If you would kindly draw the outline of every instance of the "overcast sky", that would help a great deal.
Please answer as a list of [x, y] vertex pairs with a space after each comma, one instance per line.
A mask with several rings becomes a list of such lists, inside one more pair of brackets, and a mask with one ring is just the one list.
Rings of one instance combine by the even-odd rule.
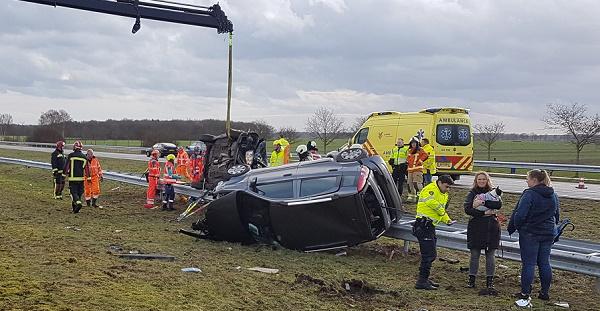
[[[471, 108], [473, 124], [503, 120], [509, 132], [545, 132], [541, 118], [548, 103], [569, 104], [575, 102], [586, 104], [591, 113], [600, 113], [600, 0], [522, 1], [363, 0], [252, 0], [228, 0], [219, 2], [234, 25], [234, 79], [232, 119], [242, 121], [263, 120], [277, 127], [292, 125], [302, 131], [306, 119], [320, 106], [330, 107], [350, 123], [358, 116], [383, 110], [414, 111], [427, 107], [456, 106]], [[97, 120], [131, 118], [186, 119], [225, 118], [227, 86], [227, 36], [212, 29], [142, 20], [142, 28], [136, 35], [131, 34], [132, 19], [11, 0], [2, 0], [0, 6], [0, 112], [13, 114], [15, 123], [36, 124], [41, 113], [49, 109], [65, 109], [76, 120]], [[209, 5], [213, 3], [203, 0], [181, 2]]]

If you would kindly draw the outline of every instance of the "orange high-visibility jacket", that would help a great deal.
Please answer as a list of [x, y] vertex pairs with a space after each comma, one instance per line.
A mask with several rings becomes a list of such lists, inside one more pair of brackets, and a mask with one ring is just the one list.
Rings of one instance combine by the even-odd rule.
[[426, 160], [428, 156], [426, 152], [421, 148], [418, 148], [417, 152], [413, 153], [414, 149], [409, 149], [407, 156], [408, 172], [422, 171], [423, 169], [423, 164], [425, 160]]
[[90, 180], [93, 178], [98, 178], [102, 177], [103, 172], [100, 163], [98, 159], [94, 156], [91, 160], [87, 161], [86, 165], [84, 169], [84, 174], [85, 180]]

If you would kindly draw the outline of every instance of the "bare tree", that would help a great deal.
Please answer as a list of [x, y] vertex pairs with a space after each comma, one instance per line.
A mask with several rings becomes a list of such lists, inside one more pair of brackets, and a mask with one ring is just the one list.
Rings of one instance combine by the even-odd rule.
[[505, 128], [505, 124], [502, 122], [497, 122], [490, 124], [478, 124], [473, 127], [477, 133], [478, 143], [479, 143], [487, 148], [487, 157], [488, 161], [491, 160], [491, 151], [492, 147], [501, 137], [504, 132]]
[[281, 127], [278, 132], [279, 136], [284, 138], [288, 141], [290, 145], [292, 145], [296, 142], [297, 142], [300, 137], [300, 136], [296, 129], [292, 127]]
[[11, 126], [13, 122], [13, 116], [7, 113], [3, 113], [5, 114], [0, 114], [0, 136], [5, 136], [9, 127]]
[[547, 124], [549, 128], [561, 130], [570, 136], [570, 142], [576, 147], [576, 163], [580, 164], [580, 153], [586, 145], [594, 143], [598, 140], [598, 133], [600, 133], [600, 116], [596, 114], [592, 116], [587, 113], [587, 106], [582, 104], [574, 103], [570, 105], [552, 104], [547, 104], [547, 114], [542, 120]]
[[45, 112], [40, 116], [39, 120], [39, 124], [43, 126], [50, 126], [56, 130], [60, 129], [61, 134], [63, 139], [65, 138], [65, 127], [67, 122], [73, 121], [70, 115], [64, 110], [56, 110], [52, 109]]
[[273, 137], [276, 129], [265, 121], [261, 120], [257, 120], [252, 122], [251, 123], [251, 128], [250, 130], [255, 132], [260, 136], [258, 137], [263, 138], [267, 140], [272, 138]]
[[369, 117], [369, 115], [365, 115], [367, 116], [356, 117], [350, 128], [348, 130], [353, 134], [354, 134], [360, 130], [362, 126], [366, 121]]
[[332, 110], [325, 107], [320, 107], [314, 112], [313, 116], [309, 117], [307, 121], [306, 130], [308, 132], [322, 142], [324, 153], [327, 153], [327, 146], [337, 138], [344, 134], [343, 121], [342, 119], [336, 116]]

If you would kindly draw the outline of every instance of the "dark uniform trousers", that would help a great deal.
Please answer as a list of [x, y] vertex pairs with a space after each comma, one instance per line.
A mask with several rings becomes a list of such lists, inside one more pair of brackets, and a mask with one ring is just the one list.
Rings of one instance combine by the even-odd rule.
[[69, 181], [69, 187], [72, 198], [72, 206], [74, 207], [79, 204], [82, 204], [82, 198], [84, 191], [84, 182], [82, 181]]
[[432, 221], [426, 218], [417, 218], [413, 226], [413, 234], [418, 240], [420, 248], [421, 258], [419, 272], [419, 276], [424, 279], [428, 279], [430, 275], [430, 271], [433, 263], [437, 257], [437, 252], [436, 248], [437, 240], [435, 227], [432, 223]]
[[396, 183], [400, 196], [402, 196], [403, 192], [403, 186], [405, 182], [407, 174], [407, 163], [401, 163], [401, 164], [393, 166], [392, 176], [394, 180]]

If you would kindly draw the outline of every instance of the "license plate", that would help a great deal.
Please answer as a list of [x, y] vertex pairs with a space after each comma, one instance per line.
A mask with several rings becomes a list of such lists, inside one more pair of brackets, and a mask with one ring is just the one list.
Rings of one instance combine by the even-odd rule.
[[450, 162], [438, 162], [437, 164], [437, 168], [442, 169], [451, 169], [452, 167], [452, 163]]

